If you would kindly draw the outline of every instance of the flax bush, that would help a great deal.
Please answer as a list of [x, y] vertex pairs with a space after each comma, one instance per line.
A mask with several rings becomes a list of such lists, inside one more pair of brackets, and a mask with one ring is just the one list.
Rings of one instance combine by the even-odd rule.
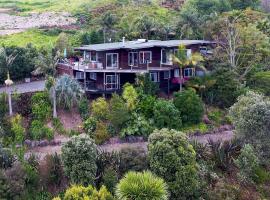
[[116, 195], [119, 199], [140, 200], [166, 200], [170, 199], [168, 197], [167, 186], [163, 179], [160, 178], [150, 172], [145, 171], [147, 172], [128, 172], [123, 179], [121, 179], [116, 189]]

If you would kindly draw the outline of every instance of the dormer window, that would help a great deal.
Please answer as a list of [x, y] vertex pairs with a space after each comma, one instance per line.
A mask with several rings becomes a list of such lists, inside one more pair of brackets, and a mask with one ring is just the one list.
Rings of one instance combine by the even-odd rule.
[[143, 64], [152, 63], [152, 52], [150, 51], [141, 51], [139, 52], [140, 64]]

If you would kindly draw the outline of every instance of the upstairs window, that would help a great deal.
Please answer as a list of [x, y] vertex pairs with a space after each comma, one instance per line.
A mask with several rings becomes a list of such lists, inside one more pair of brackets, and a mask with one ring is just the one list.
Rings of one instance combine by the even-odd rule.
[[109, 68], [118, 68], [118, 53], [107, 53], [106, 56], [106, 67]]
[[140, 64], [147, 64], [147, 62], [150, 63], [152, 63], [152, 52], [150, 51], [140, 51], [139, 56], [140, 60]]
[[92, 61], [97, 61], [97, 52], [93, 51], [92, 51], [90, 55], [91, 62]]
[[[192, 55], [192, 49], [186, 49], [186, 54], [187, 58], [190, 58]], [[174, 49], [174, 54], [176, 55], [178, 51], [178, 49]]]
[[180, 77], [180, 70], [178, 69], [174, 69], [174, 77]]
[[129, 66], [138, 66], [138, 52], [129, 52], [129, 56], [128, 54], [129, 58], [128, 56], [129, 60], [129, 64], [128, 62]]
[[173, 61], [172, 63], [172, 58], [173, 50], [169, 49], [162, 49], [161, 52], [161, 64], [162, 64], [172, 65]]

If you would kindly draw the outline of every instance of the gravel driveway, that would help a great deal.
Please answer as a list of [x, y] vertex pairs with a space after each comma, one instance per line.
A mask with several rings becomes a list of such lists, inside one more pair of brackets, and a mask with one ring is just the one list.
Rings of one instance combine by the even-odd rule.
[[15, 92], [19, 94], [24, 93], [40, 91], [43, 91], [45, 87], [45, 81], [43, 80], [41, 81], [36, 81], [28, 83], [26, 83], [16, 84], [9, 88], [4, 87], [0, 87], [0, 93], [7, 92], [5, 91], [10, 91]]

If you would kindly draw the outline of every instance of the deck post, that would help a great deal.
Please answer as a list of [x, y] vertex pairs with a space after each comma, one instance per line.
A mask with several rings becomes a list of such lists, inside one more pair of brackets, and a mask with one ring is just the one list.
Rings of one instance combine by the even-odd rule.
[[84, 89], [86, 92], [87, 87], [86, 89], [86, 73], [84, 68]]

